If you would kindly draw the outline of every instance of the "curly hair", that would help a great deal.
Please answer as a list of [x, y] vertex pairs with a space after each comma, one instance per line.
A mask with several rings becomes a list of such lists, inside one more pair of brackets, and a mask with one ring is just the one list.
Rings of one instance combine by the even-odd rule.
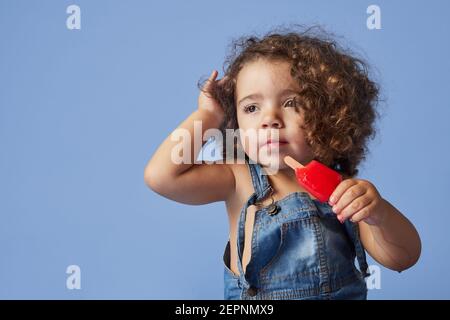
[[[254, 35], [241, 37], [231, 43], [231, 52], [226, 58], [223, 69], [226, 77], [221, 85], [213, 84], [211, 91], [212, 96], [219, 101], [225, 112], [225, 118], [220, 128], [225, 135], [225, 129], [238, 129], [236, 105], [236, 80], [239, 72], [245, 64], [262, 57], [271, 61], [287, 61], [291, 64], [290, 74], [300, 87], [299, 95], [304, 113], [304, 129], [306, 142], [311, 148], [314, 158], [349, 178], [358, 174], [357, 166], [366, 156], [368, 139], [375, 136], [374, 122], [378, 114], [376, 108], [379, 98], [379, 86], [368, 77], [368, 66], [366, 62], [349, 51], [341, 48], [321, 27], [314, 26], [301, 31], [271, 31], [260, 38]], [[224, 147], [222, 156], [226, 156]], [[319, 34], [313, 31], [320, 30]]]

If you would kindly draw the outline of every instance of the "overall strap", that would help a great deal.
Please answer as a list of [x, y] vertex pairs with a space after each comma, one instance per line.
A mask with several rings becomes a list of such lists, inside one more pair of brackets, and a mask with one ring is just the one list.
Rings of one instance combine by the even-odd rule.
[[266, 173], [263, 169], [258, 163], [254, 163], [246, 161], [250, 171], [253, 187], [257, 197], [256, 201], [257, 200], [264, 198], [271, 189], [272, 188]]
[[238, 266], [240, 273], [243, 274], [242, 261], [243, 252], [244, 248], [245, 226], [246, 216], [248, 206], [255, 205], [259, 201], [268, 195], [272, 188], [269, 182], [267, 175], [258, 163], [254, 163], [250, 162], [246, 159], [246, 163], [249, 169], [254, 190], [253, 194], [249, 197], [242, 210], [239, 217], [238, 228], [237, 247], [238, 245], [238, 258], [240, 262]]
[[355, 246], [356, 256], [361, 274], [364, 278], [371, 275], [368, 272], [368, 265], [366, 259], [366, 254], [364, 248], [360, 239], [359, 231], [359, 227], [357, 223], [354, 223], [349, 220], [344, 221], [344, 225], [346, 229], [348, 234], [349, 234], [354, 245]]

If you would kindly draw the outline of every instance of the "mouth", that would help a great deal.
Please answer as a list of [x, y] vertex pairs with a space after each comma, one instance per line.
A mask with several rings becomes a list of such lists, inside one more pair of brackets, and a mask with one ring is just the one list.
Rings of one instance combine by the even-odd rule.
[[260, 146], [263, 147], [265, 146], [273, 148], [274, 147], [279, 147], [284, 146], [288, 144], [288, 141], [283, 139], [277, 140], [273, 140], [269, 139]]

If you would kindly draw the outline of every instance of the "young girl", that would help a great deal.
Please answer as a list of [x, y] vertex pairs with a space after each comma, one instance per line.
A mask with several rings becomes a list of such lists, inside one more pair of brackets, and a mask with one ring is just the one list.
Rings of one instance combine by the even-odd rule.
[[[375, 108], [378, 96], [378, 86], [368, 78], [366, 63], [338, 47], [335, 41], [307, 31], [301, 32], [271, 32], [260, 38], [252, 36], [236, 41], [223, 78], [216, 81], [218, 72], [214, 70], [199, 94], [198, 107], [176, 130], [194, 138], [195, 121], [201, 121], [201, 135], [209, 129], [237, 129], [241, 132], [255, 131], [266, 135], [238, 135], [238, 142], [233, 144], [232, 156], [227, 148], [223, 148], [225, 161], [195, 162], [202, 146], [191, 138], [180, 143], [184, 161], [174, 161], [174, 154], [179, 154], [180, 142], [172, 136], [167, 137], [150, 160], [145, 169], [145, 181], [150, 188], [169, 199], [188, 204], [204, 204], [219, 201], [225, 201], [229, 219], [230, 232], [223, 256], [224, 266], [224, 299], [367, 299], [365, 278], [368, 274], [365, 250], [378, 262], [386, 267], [400, 272], [414, 265], [420, 256], [421, 246], [419, 235], [408, 219], [383, 197], [370, 181], [356, 178], [358, 165], [365, 157], [368, 138], [374, 135]], [[314, 159], [341, 173], [343, 179], [332, 194], [328, 202], [321, 202], [298, 185], [294, 172], [283, 160], [286, 155], [305, 165]], [[234, 156], [242, 150], [243, 157]]]

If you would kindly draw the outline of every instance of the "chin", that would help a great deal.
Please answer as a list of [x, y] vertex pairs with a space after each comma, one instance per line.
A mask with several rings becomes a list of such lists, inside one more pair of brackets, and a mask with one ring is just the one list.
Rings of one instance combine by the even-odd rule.
[[263, 156], [258, 159], [258, 163], [265, 168], [271, 171], [273, 174], [279, 172], [277, 171], [285, 169], [288, 167], [284, 162], [282, 158], [285, 156], [278, 155], [276, 156]]

